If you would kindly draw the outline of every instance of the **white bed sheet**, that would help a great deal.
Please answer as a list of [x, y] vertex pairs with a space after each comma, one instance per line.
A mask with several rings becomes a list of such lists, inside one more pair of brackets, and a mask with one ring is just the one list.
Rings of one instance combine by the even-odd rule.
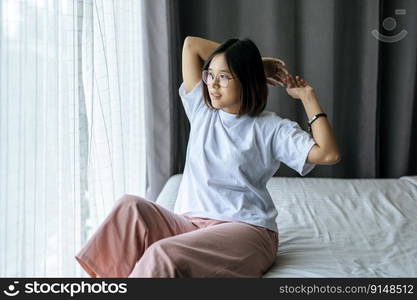
[[268, 183], [268, 188], [278, 209], [279, 247], [276, 263], [264, 277], [417, 277], [417, 176], [395, 179], [334, 179], [312, 178], [272, 178]]
[[[279, 245], [276, 263], [263, 277], [417, 277], [417, 176], [410, 176], [397, 179], [353, 179], [301, 178], [274, 177], [268, 182], [267, 187], [278, 210]], [[169, 209], [173, 209], [182, 175], [178, 174], [170, 178], [158, 197], [156, 202]]]

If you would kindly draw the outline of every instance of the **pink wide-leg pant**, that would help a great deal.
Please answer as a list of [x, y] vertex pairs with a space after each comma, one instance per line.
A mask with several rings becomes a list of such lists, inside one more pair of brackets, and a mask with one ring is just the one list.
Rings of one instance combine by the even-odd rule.
[[133, 195], [124, 195], [115, 204], [112, 210], [101, 225], [75, 257], [78, 262], [91, 277], [228, 277], [261, 277], [273, 264], [276, 258], [278, 243], [278, 233], [262, 227], [240, 222], [234, 222], [203, 218], [185, 216], [174, 213], [155, 203]]

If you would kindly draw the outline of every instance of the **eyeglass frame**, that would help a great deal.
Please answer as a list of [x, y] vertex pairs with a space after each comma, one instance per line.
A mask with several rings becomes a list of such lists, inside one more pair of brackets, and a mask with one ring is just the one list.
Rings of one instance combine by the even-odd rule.
[[[217, 81], [218, 81], [219, 85], [224, 88], [227, 88], [229, 84], [229, 81], [233, 79], [235, 79], [235, 77], [230, 77], [226, 74], [224, 72], [221, 74], [225, 74], [227, 79], [228, 79], [226, 86], [222, 86], [220, 83], [220, 79], [217, 77], [222, 73], [220, 72], [216, 74], [213, 80], [213, 83]], [[211, 71], [207, 70], [203, 70], [202, 73], [202, 79], [205, 84], [208, 85], [208, 84], [204, 79], [204, 74], [205, 72], [209, 73]]]

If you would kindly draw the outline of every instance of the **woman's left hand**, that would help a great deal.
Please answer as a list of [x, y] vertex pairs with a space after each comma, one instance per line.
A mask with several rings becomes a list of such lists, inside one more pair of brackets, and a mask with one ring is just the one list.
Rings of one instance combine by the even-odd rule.
[[262, 59], [264, 67], [265, 74], [267, 79], [267, 83], [273, 86], [280, 85], [284, 88], [286, 86], [285, 82], [288, 72], [285, 67], [285, 63], [281, 60], [276, 58], [267, 57], [263, 57]]
[[290, 96], [295, 99], [303, 99], [308, 96], [314, 93], [314, 89], [302, 78], [298, 76], [294, 78], [291, 74], [287, 74], [286, 79], [284, 81], [286, 85], [286, 90], [289, 96]]

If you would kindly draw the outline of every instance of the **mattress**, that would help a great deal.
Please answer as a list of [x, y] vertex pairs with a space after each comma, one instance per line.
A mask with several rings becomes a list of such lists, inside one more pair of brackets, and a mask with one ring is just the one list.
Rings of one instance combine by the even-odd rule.
[[[274, 177], [269, 180], [267, 186], [278, 212], [277, 221], [279, 232], [279, 244], [276, 262], [263, 277], [403, 277], [417, 277], [417, 176], [405, 176], [398, 179], [341, 179], [297, 177]], [[177, 174], [170, 178], [161, 192], [156, 202], [169, 209], [173, 209], [182, 174]]]

